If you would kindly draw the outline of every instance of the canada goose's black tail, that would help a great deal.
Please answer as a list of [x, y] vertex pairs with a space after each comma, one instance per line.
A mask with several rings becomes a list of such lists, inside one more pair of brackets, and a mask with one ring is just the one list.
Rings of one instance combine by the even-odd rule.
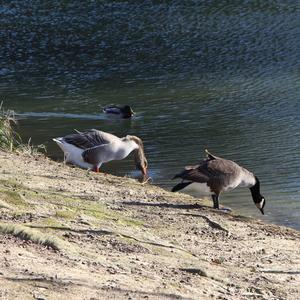
[[193, 182], [182, 182], [178, 184], [173, 187], [171, 191], [174, 192], [176, 192], [183, 189], [187, 186], [191, 184]]
[[185, 174], [185, 170], [183, 171], [182, 172], [175, 175], [172, 179], [173, 180], [177, 178], [179, 178], [183, 179], [183, 177], [181, 177]]

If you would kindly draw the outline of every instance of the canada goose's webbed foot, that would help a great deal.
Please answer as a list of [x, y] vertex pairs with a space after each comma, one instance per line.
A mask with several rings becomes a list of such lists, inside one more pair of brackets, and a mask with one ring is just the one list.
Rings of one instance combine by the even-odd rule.
[[232, 211], [232, 209], [228, 207], [221, 207], [219, 210], [225, 213], [228, 213]]

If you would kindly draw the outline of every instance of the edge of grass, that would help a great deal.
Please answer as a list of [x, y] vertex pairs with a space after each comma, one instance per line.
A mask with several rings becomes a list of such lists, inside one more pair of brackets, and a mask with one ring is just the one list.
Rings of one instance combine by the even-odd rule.
[[32, 241], [33, 243], [42, 245], [53, 249], [58, 251], [62, 250], [63, 246], [63, 242], [57, 238], [49, 236], [35, 229], [29, 228], [25, 226], [16, 224], [2, 223], [0, 223], [0, 234], [10, 234], [23, 240]]

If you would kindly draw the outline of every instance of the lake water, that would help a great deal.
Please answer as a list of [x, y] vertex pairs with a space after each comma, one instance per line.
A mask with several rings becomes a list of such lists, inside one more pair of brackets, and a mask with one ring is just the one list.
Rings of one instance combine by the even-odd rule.
[[[220, 202], [243, 214], [300, 229], [300, 38], [300, 1], [205, 1], [85, 1], [10, 1], [0, 7], [1, 22], [0, 41], [0, 91], [5, 107], [16, 111], [19, 115], [19, 129], [24, 139], [31, 137], [34, 144], [44, 143], [48, 150], [48, 155], [56, 159], [63, 159], [62, 153], [50, 138], [69, 134], [75, 128], [79, 130], [95, 128], [119, 135], [133, 134], [143, 138], [151, 173], [154, 183], [169, 189], [176, 183], [170, 179], [187, 164], [195, 164], [204, 157], [204, 148], [215, 154], [236, 161], [255, 173], [261, 179], [262, 193], [267, 200], [265, 216], [261, 216], [252, 201], [249, 190], [242, 189], [223, 195]], [[138, 114], [133, 120], [110, 120], [101, 113], [101, 106], [112, 103], [131, 105]], [[131, 157], [123, 161], [110, 163], [103, 167], [105, 171], [114, 174], [136, 176]]]

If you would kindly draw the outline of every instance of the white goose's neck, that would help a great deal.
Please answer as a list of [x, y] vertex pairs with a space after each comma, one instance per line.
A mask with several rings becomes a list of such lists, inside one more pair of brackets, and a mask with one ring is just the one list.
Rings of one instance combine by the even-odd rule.
[[122, 141], [123, 144], [126, 149], [130, 150], [130, 152], [139, 148], [139, 147], [136, 142], [133, 142], [135, 141], [125, 139], [125, 140]]
[[248, 187], [249, 188], [255, 185], [256, 184], [256, 180], [254, 174], [243, 168], [242, 167], [241, 182], [240, 186], [244, 187]]
[[138, 148], [138, 145], [134, 142], [130, 140], [127, 140], [123, 139], [125, 140], [120, 140], [120, 142], [117, 146], [113, 151], [114, 151], [113, 159], [119, 160], [123, 159], [128, 156], [131, 152]]

